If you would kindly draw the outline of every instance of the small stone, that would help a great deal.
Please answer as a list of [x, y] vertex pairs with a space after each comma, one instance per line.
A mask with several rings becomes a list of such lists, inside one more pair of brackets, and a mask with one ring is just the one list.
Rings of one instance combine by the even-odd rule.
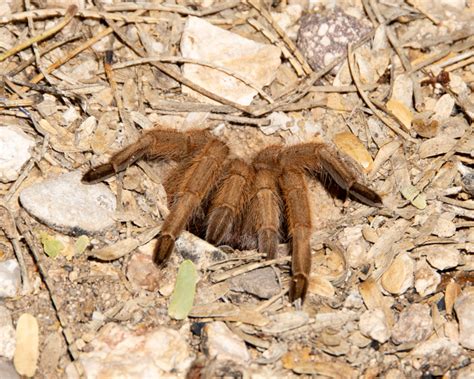
[[[281, 63], [280, 58], [281, 50], [277, 47], [256, 42], [220, 28], [213, 25], [203, 19], [195, 17], [188, 17], [183, 32], [181, 42], [181, 52], [183, 57], [211, 63], [216, 66], [222, 67], [247, 80], [259, 89], [269, 84], [274, 80], [277, 70]], [[195, 83], [220, 96], [243, 105], [249, 105], [258, 92], [238, 79], [223, 72], [212, 68], [194, 64], [186, 63], [183, 67], [183, 75]], [[185, 86], [182, 91], [204, 101], [214, 103], [214, 101], [193, 91]]]
[[425, 255], [427, 260], [430, 265], [439, 270], [445, 270], [459, 266], [461, 257], [459, 250], [453, 246], [447, 245], [434, 245], [432, 246], [426, 246], [416, 250], [417, 252], [420, 251]]
[[461, 294], [457, 299], [455, 303], [454, 307], [459, 323], [459, 341], [462, 346], [469, 349], [474, 350], [474, 317], [473, 319], [474, 311], [474, 290], [464, 290]]
[[113, 378], [139, 378], [184, 377], [192, 361], [186, 340], [178, 331], [161, 326], [147, 331], [140, 329], [136, 331], [132, 331], [122, 326], [110, 322], [102, 328], [96, 338], [84, 349], [88, 351], [80, 354], [79, 359], [84, 369], [85, 375], [88, 379]]
[[0, 305], [0, 357], [4, 357], [10, 360], [12, 359], [14, 355], [16, 342], [15, 339], [15, 329], [14, 329], [10, 311], [5, 307]]
[[461, 365], [467, 358], [467, 356], [463, 356], [462, 348], [457, 343], [444, 338], [439, 338], [435, 339], [431, 339], [420, 344], [413, 349], [407, 358], [411, 360], [413, 367], [418, 370], [423, 369], [423, 373], [426, 375], [441, 376], [451, 368]]
[[439, 283], [441, 282], [441, 276], [423, 260], [421, 262], [417, 262], [416, 266], [415, 275], [415, 288], [418, 294], [422, 296], [426, 296], [431, 294], [435, 292]]
[[430, 307], [426, 304], [411, 304], [401, 312], [398, 322], [394, 326], [392, 332], [392, 341], [396, 344], [419, 342], [424, 341], [431, 333], [433, 329], [433, 322], [430, 313]]
[[456, 230], [456, 225], [449, 219], [447, 219], [441, 216], [438, 220], [436, 225], [432, 233], [437, 236], [444, 238], [447, 238], [451, 237], [455, 234]]
[[11, 259], [1, 262], [0, 263], [0, 298], [12, 297], [16, 296], [19, 292], [21, 284], [21, 276], [20, 269], [18, 263], [15, 259]]
[[373, 310], [368, 310], [363, 313], [360, 318], [359, 324], [360, 332], [364, 335], [373, 339], [381, 343], [385, 343], [390, 337], [390, 332], [384, 312], [380, 309]]
[[[151, 291], [155, 291], [159, 287], [160, 281], [160, 273], [157, 267], [153, 262], [150, 254], [146, 254], [138, 252], [133, 254], [128, 263], [127, 268], [127, 277], [130, 282], [146, 290]], [[155, 244], [153, 242], [153, 247]]]
[[207, 324], [204, 330], [203, 350], [210, 359], [225, 360], [235, 361], [241, 363], [248, 362], [251, 358], [244, 341], [233, 333], [231, 331], [222, 321], [218, 321]]
[[406, 292], [409, 288], [413, 286], [414, 278], [414, 262], [407, 253], [400, 253], [394, 260], [386, 272], [382, 275], [381, 282], [384, 289], [392, 294], [400, 295]]
[[474, 363], [471, 363], [471, 364], [458, 370], [457, 375], [457, 379], [470, 379], [474, 378]]
[[7, 183], [16, 180], [18, 177], [24, 164], [31, 158], [31, 150], [35, 144], [34, 139], [26, 134], [18, 127], [14, 125], [0, 125], [0, 182]]
[[227, 259], [227, 254], [213, 245], [189, 232], [183, 231], [175, 242], [175, 246], [178, 253], [185, 259], [189, 259], [195, 264], [197, 269], [199, 270], [219, 261]]
[[81, 184], [82, 173], [78, 172], [70, 172], [54, 178], [48, 179], [24, 189], [20, 194], [20, 200], [23, 207], [31, 214], [55, 230], [73, 235], [92, 234], [99, 233], [113, 226], [115, 222], [113, 217], [116, 206], [115, 196], [104, 183], [91, 185]]
[[0, 378], [5, 379], [20, 379], [20, 377], [16, 371], [12, 363], [11, 362], [4, 359], [0, 358]]
[[235, 277], [230, 280], [230, 287], [233, 291], [249, 293], [263, 299], [268, 299], [280, 292], [280, 287], [274, 270], [270, 267], [257, 269]]
[[302, 51], [311, 67], [316, 71], [324, 67], [329, 64], [334, 60], [346, 53], [348, 44], [356, 42], [365, 34], [369, 31], [369, 28], [354, 17], [348, 15], [339, 8], [336, 8], [326, 14], [314, 13], [303, 16], [300, 20], [301, 26], [298, 35], [297, 45], [300, 51]]
[[431, 118], [440, 122], [447, 119], [451, 114], [453, 110], [455, 105], [455, 101], [453, 97], [449, 94], [443, 94], [437, 102], [435, 108], [435, 115]]

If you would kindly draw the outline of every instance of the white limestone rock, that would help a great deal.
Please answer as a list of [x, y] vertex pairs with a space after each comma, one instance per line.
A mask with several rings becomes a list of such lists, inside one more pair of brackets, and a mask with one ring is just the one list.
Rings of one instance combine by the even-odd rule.
[[368, 310], [361, 315], [359, 323], [360, 332], [365, 336], [384, 344], [390, 337], [390, 331], [384, 312], [380, 309], [376, 309], [374, 310]]
[[15, 335], [15, 329], [14, 329], [10, 311], [4, 306], [0, 306], [0, 356], [8, 359], [9, 360], [13, 359], [16, 344]]
[[14, 125], [10, 125], [6, 126], [2, 125], [0, 127], [0, 182], [7, 183], [16, 180], [20, 173], [23, 166], [31, 157], [31, 150], [35, 144], [34, 139], [26, 134], [18, 127]]
[[250, 361], [250, 355], [244, 341], [236, 335], [221, 321], [216, 321], [206, 325], [204, 331], [205, 334], [203, 350], [210, 359], [223, 360], [228, 360], [242, 363]]
[[19, 293], [21, 284], [21, 278], [20, 269], [18, 263], [16, 259], [12, 259], [0, 262], [0, 298], [13, 297]]
[[[274, 46], [255, 42], [215, 26], [200, 18], [194, 17], [188, 17], [183, 32], [181, 43], [181, 52], [183, 57], [202, 61], [231, 71], [260, 89], [264, 86], [268, 85], [274, 80], [277, 69], [281, 63], [280, 58], [281, 50]], [[183, 75], [195, 83], [216, 94], [227, 99], [243, 105], [249, 105], [258, 92], [240, 80], [223, 72], [206, 66], [186, 63], [183, 67]], [[204, 102], [215, 103], [212, 100], [193, 91], [185, 86], [182, 90]]]
[[102, 183], [91, 185], [81, 183], [82, 174], [78, 172], [70, 172], [35, 184], [23, 190], [20, 194], [20, 200], [23, 207], [31, 214], [55, 230], [74, 235], [99, 233], [114, 225], [115, 221], [113, 217], [116, 206], [116, 198], [106, 185]]
[[[102, 328], [97, 336], [87, 347], [87, 351], [80, 354], [79, 359], [85, 371], [85, 376], [89, 379], [112, 378], [151, 378], [174, 377], [184, 377], [193, 359], [185, 339], [178, 331], [164, 327], [160, 327], [147, 331], [140, 330], [132, 331], [122, 326], [110, 322]], [[71, 372], [68, 377], [74, 377]]]
[[474, 317], [473, 319], [474, 311], [474, 290], [465, 290], [457, 299], [454, 306], [459, 323], [459, 341], [462, 346], [468, 349], [474, 350]]

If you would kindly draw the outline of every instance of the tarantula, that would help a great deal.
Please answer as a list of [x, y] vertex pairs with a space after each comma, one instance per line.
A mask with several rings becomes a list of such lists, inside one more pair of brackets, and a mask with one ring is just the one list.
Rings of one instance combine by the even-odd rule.
[[371, 206], [380, 206], [382, 202], [378, 194], [357, 181], [357, 176], [352, 167], [329, 146], [320, 142], [303, 143], [288, 147], [276, 145], [265, 148], [256, 154], [250, 162], [231, 156], [229, 147], [206, 130], [192, 130], [185, 133], [162, 128], [158, 128], [144, 133], [139, 140], [112, 156], [109, 162], [89, 170], [83, 177], [83, 182], [96, 183], [112, 176], [142, 158], [172, 160], [178, 163], [164, 183], [170, 200], [170, 212], [163, 224], [153, 255], [153, 261], [159, 266], [163, 266], [173, 250], [176, 238], [194, 219], [193, 226], [199, 213], [205, 215], [205, 239], [213, 244], [227, 244], [244, 248], [258, 247], [258, 251], [270, 259], [275, 257], [282, 227], [282, 209], [286, 217], [286, 227], [291, 240], [292, 260], [292, 279], [290, 289], [290, 298], [303, 300], [307, 291], [311, 264], [310, 238], [312, 229], [311, 216], [305, 175], [328, 175], [337, 185], [360, 201]]

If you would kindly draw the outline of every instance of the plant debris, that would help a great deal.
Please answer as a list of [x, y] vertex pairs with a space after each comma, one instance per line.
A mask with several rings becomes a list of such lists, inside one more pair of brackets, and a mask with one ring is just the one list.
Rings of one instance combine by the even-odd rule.
[[[473, 1], [399, 0], [244, 1], [180, 0], [169, 2], [98, 2], [45, 0], [40, 2], [0, 1], [0, 193], [0, 277], [0, 378], [16, 375], [52, 378], [165, 376], [188, 377], [284, 377], [311, 375], [338, 378], [405, 378], [436, 376], [466, 378], [473, 377], [474, 187], [474, 140], [472, 133], [474, 110], [474, 70]], [[167, 266], [157, 269], [151, 258], [157, 235], [174, 199], [168, 197], [163, 182], [176, 162], [142, 160], [99, 184], [87, 185], [80, 182], [82, 173], [108, 161], [111, 155], [139, 138], [141, 133], [157, 125], [177, 130], [208, 129], [243, 160], [268, 146], [323, 141], [331, 145], [383, 199], [382, 208], [368, 207], [351, 198], [327, 178], [307, 179], [312, 222], [312, 265], [306, 302], [291, 304], [288, 296], [291, 277], [290, 241], [281, 239], [275, 259], [267, 260], [255, 250], [240, 251], [227, 246], [214, 246], [188, 231], [181, 233]]]

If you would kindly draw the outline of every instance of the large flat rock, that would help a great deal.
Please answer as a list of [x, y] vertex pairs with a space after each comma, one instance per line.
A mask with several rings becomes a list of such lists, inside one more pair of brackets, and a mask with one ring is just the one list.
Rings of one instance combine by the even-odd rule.
[[33, 216], [53, 229], [69, 234], [75, 235], [100, 233], [115, 224], [113, 216], [116, 206], [116, 197], [105, 184], [86, 185], [81, 183], [82, 174], [78, 172], [70, 172], [33, 185], [23, 190], [20, 194], [20, 200], [23, 207]]
[[[209, 63], [218, 67], [222, 67], [236, 74], [260, 89], [264, 86], [269, 85], [275, 77], [277, 69], [281, 63], [280, 58], [281, 50], [277, 47], [253, 41], [215, 26], [202, 19], [194, 17], [189, 17], [185, 25], [181, 42], [181, 52], [183, 57]], [[238, 79], [221, 71], [206, 66], [186, 63], [183, 67], [183, 75], [197, 84], [218, 95], [242, 105], [249, 105], [258, 92]], [[184, 86], [183, 91], [205, 102], [215, 103], [210, 99]]]

